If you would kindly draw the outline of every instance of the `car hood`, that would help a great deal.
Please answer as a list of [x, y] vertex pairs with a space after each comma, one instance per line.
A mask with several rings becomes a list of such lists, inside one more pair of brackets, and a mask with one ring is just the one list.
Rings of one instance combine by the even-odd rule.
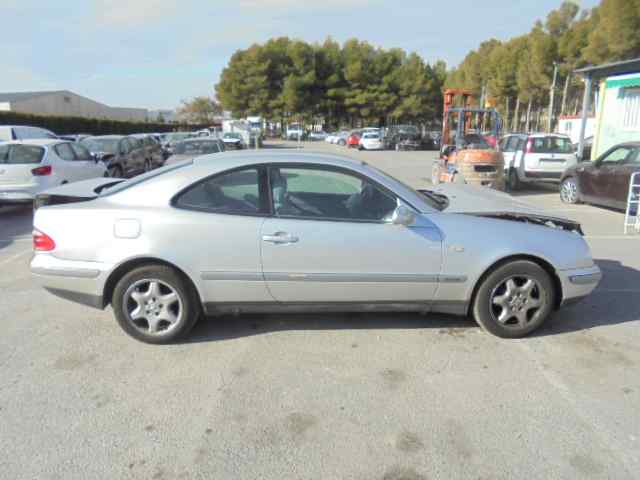
[[582, 233], [581, 227], [579, 223], [566, 218], [553, 215], [544, 209], [530, 204], [506, 193], [485, 187], [462, 184], [442, 184], [433, 189], [427, 191], [446, 196], [448, 202], [445, 212], [465, 214], [538, 224]]

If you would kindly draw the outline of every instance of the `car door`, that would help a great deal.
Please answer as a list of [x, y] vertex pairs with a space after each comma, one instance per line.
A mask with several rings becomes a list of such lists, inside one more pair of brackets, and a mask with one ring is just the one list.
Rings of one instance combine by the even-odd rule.
[[615, 206], [619, 192], [616, 191], [620, 186], [616, 184], [615, 178], [617, 169], [625, 163], [626, 159], [633, 154], [634, 148], [629, 146], [618, 146], [613, 148], [604, 154], [589, 168], [583, 172], [586, 176], [591, 187], [590, 192], [592, 202], [608, 206]]
[[84, 175], [82, 162], [76, 162], [76, 158], [70, 142], [54, 144], [53, 149], [58, 160], [53, 167], [61, 181], [65, 183], [70, 183], [85, 179]]
[[417, 302], [427, 304], [433, 299], [441, 266], [441, 237], [438, 229], [431, 225], [426, 227], [409, 227], [390, 224], [386, 221], [395, 209], [398, 199], [395, 195], [372, 181], [348, 170], [305, 164], [269, 167], [270, 185], [274, 216], [264, 220], [261, 231], [262, 269], [269, 290], [275, 299], [282, 302], [348, 303], [403, 302]]
[[146, 153], [143, 145], [141, 141], [137, 139], [132, 137], [127, 137], [126, 141], [129, 147], [128, 160], [130, 164], [130, 168], [132, 173], [138, 173], [144, 170], [144, 167], [146, 159]]
[[210, 312], [214, 305], [245, 304], [273, 302], [273, 298], [267, 290], [262, 273], [259, 235], [262, 224], [268, 213], [266, 169], [258, 167], [247, 167], [221, 173], [197, 182], [183, 191], [172, 203], [178, 213], [174, 218], [178, 221], [170, 231], [185, 232], [177, 235], [189, 239], [188, 249], [183, 250], [199, 281], [203, 301]]
[[77, 143], [71, 143], [70, 145], [75, 155], [75, 164], [80, 167], [82, 179], [89, 179], [103, 176], [105, 172], [105, 168], [103, 164], [96, 162], [90, 151], [83, 146]]

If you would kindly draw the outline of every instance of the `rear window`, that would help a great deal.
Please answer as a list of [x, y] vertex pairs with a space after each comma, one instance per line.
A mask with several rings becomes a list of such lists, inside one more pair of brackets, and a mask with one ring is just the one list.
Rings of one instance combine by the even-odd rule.
[[43, 158], [45, 150], [42, 147], [30, 145], [17, 145], [5, 144], [0, 146], [0, 164], [40, 164]]
[[573, 153], [573, 148], [569, 138], [550, 136], [548, 137], [539, 137], [530, 139], [531, 143], [531, 153]]

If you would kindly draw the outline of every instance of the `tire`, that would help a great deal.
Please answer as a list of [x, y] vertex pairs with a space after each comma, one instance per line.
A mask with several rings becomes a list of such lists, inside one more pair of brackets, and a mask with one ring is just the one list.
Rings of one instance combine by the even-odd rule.
[[201, 306], [196, 292], [188, 280], [181, 274], [172, 268], [162, 265], [148, 265], [133, 269], [122, 277], [115, 287], [112, 299], [113, 310], [120, 327], [130, 336], [145, 343], [154, 344], [167, 344], [185, 336], [193, 327], [201, 315]]
[[108, 168], [108, 173], [110, 177], [115, 178], [123, 178], [123, 171], [121, 167], [117, 165], [112, 167]]
[[534, 262], [522, 260], [515, 260], [500, 266], [488, 274], [482, 281], [475, 295], [472, 306], [473, 317], [476, 321], [485, 331], [502, 338], [520, 338], [525, 336], [541, 326], [554, 308], [556, 296], [554, 285], [549, 275], [544, 269]]
[[507, 186], [510, 191], [516, 191], [520, 189], [521, 187], [521, 183], [519, 179], [517, 174], [517, 170], [514, 168], [510, 168], [509, 171], [507, 178]]
[[563, 203], [572, 204], [576, 204], [580, 203], [580, 194], [578, 185], [576, 179], [573, 177], [568, 177], [561, 182], [560, 189], [560, 198]]

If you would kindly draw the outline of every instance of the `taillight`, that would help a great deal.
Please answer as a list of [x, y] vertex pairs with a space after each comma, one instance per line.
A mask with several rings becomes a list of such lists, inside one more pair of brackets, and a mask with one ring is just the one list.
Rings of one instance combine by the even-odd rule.
[[34, 228], [33, 233], [33, 247], [35, 251], [50, 251], [54, 250], [56, 246], [54, 240], [46, 234]]
[[36, 168], [31, 170], [32, 175], [37, 176], [44, 176], [51, 175], [52, 173], [52, 167], [51, 165], [47, 165], [45, 166], [38, 167]]
[[526, 153], [532, 153], [533, 149], [533, 140], [531, 139], [529, 139], [527, 143], [526, 149]]

